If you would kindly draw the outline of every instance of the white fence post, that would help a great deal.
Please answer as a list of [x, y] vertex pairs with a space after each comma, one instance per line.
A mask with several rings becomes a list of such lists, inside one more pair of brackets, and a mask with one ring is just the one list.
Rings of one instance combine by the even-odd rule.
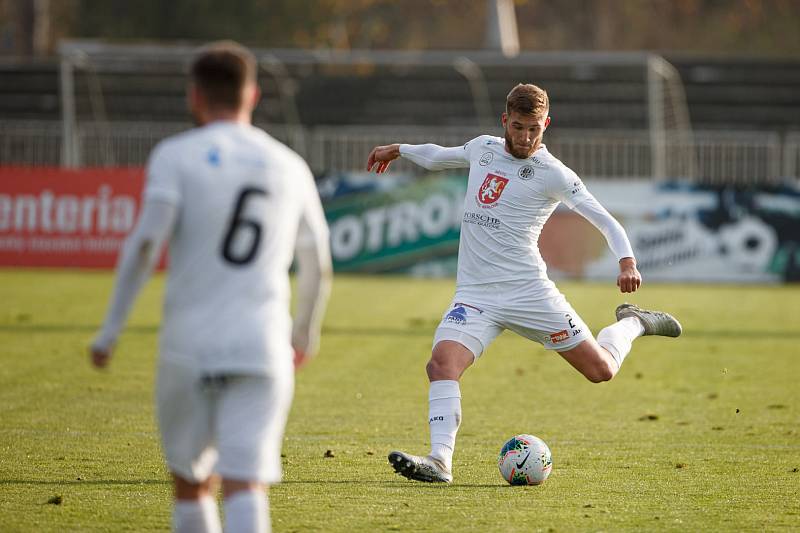
[[74, 83], [74, 66], [70, 57], [62, 53], [60, 64], [60, 71], [59, 86], [61, 102], [61, 118], [62, 140], [61, 167], [72, 168], [79, 166], [79, 156], [77, 134]]

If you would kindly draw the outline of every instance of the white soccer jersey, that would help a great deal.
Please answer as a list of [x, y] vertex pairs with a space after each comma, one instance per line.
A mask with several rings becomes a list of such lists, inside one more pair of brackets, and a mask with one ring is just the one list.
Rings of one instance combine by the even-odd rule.
[[167, 201], [177, 206], [177, 218], [169, 243], [169, 269], [159, 350], [163, 359], [187, 364], [209, 373], [282, 373], [292, 366], [290, 337], [292, 324], [289, 312], [290, 288], [288, 274], [299, 229], [303, 238], [311, 238], [327, 247], [327, 226], [311, 171], [299, 156], [261, 130], [251, 126], [229, 122], [216, 122], [166, 139], [156, 147], [148, 164], [144, 200]]
[[543, 143], [530, 158], [524, 159], [515, 158], [505, 150], [505, 139], [492, 136], [480, 136], [457, 148], [443, 148], [430, 152], [415, 146], [401, 145], [400, 150], [404, 157], [431, 169], [466, 167], [470, 169], [460, 236], [457, 281], [458, 286], [517, 280], [547, 279], [546, 266], [539, 251], [537, 241], [544, 224], [561, 201], [571, 209], [592, 197], [576, 174], [548, 152]]

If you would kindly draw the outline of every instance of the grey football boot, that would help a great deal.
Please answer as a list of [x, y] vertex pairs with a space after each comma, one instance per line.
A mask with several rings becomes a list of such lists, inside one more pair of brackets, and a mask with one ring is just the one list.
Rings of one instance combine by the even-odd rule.
[[439, 482], [450, 483], [453, 479], [450, 471], [438, 460], [430, 456], [417, 456], [398, 451], [394, 451], [389, 454], [388, 459], [395, 471], [408, 479], [426, 482]]
[[644, 329], [644, 335], [654, 335], [670, 337], [677, 337], [681, 335], [682, 331], [682, 326], [674, 317], [667, 313], [659, 311], [652, 311], [643, 309], [633, 304], [627, 303], [623, 303], [617, 307], [615, 312], [617, 321], [627, 317], [637, 317], [643, 325]]

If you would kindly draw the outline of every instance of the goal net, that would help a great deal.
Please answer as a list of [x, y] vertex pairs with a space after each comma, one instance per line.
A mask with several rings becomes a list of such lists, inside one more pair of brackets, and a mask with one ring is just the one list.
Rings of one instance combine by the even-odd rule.
[[683, 83], [677, 70], [661, 56], [651, 55], [647, 61], [648, 106], [652, 177], [658, 179], [669, 178], [695, 178], [697, 173], [697, 159], [694, 140]]

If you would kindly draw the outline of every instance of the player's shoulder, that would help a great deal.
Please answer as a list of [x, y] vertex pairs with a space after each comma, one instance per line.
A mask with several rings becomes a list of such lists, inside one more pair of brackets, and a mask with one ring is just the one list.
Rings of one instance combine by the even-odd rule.
[[476, 158], [481, 157], [487, 152], [500, 151], [504, 150], [504, 139], [490, 135], [481, 135], [474, 138], [464, 144], [464, 150], [472, 157]]
[[150, 153], [150, 166], [175, 162], [180, 165], [198, 158], [202, 159], [199, 154], [204, 154], [210, 146], [215, 146], [216, 140], [220, 137], [219, 128], [208, 125], [189, 129], [169, 136], [157, 143]]
[[243, 131], [247, 136], [256, 146], [264, 151], [272, 164], [278, 164], [283, 166], [307, 168], [307, 163], [297, 152], [262, 129], [255, 126], [250, 126]]
[[469, 148], [470, 149], [478, 147], [488, 147], [495, 146], [504, 147], [504, 141], [502, 138], [490, 135], [480, 135], [470, 140], [464, 145], [465, 149]]
[[547, 176], [554, 181], [571, 181], [577, 179], [577, 174], [549, 151], [544, 144], [529, 158], [531, 164], [536, 172]]
[[168, 136], [157, 143], [151, 151], [151, 159], [155, 159], [180, 151], [185, 146], [191, 143], [193, 139], [197, 136], [199, 128], [194, 128]]

